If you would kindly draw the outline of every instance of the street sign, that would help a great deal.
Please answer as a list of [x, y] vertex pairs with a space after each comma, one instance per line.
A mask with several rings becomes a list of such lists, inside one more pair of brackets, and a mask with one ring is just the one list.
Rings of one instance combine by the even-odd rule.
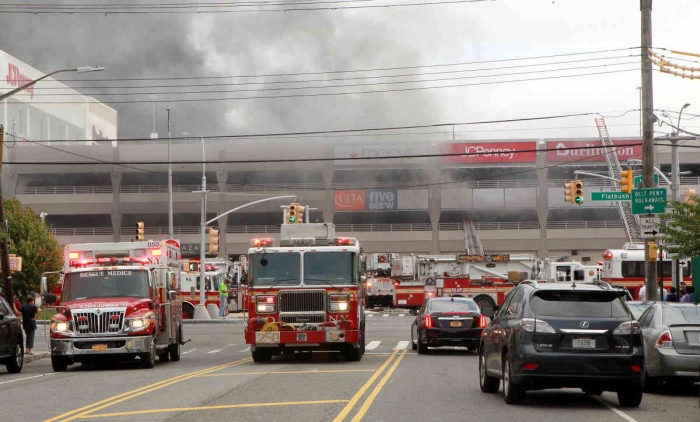
[[653, 238], [660, 234], [659, 225], [661, 220], [657, 217], [640, 217], [640, 226], [642, 237], [647, 238]]
[[[633, 184], [634, 186], [638, 186], [641, 184], [642, 180], [642, 176], [640, 175], [634, 177]], [[659, 176], [658, 174], [654, 174], [654, 181], [655, 185], [658, 185], [659, 183]]]
[[622, 192], [591, 192], [591, 201], [615, 201], [630, 200], [630, 194]]
[[646, 188], [644, 189], [636, 189], [632, 190], [631, 201], [632, 199], [632, 214], [658, 214], [663, 213], [666, 207], [667, 197], [667, 192], [665, 188]]
[[10, 271], [13, 273], [22, 271], [22, 257], [19, 257], [11, 253], [10, 258]]

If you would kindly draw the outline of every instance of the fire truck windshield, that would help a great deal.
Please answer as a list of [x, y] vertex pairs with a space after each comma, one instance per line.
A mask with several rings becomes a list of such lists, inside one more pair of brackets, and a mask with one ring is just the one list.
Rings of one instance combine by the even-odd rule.
[[355, 284], [357, 267], [356, 262], [356, 254], [349, 252], [308, 252], [304, 254], [304, 282], [306, 285], [345, 284]]
[[300, 253], [257, 253], [251, 255], [250, 263], [251, 269], [250, 278], [251, 286], [271, 286], [275, 285], [288, 286], [295, 286], [300, 284]]
[[65, 274], [63, 290], [62, 301], [79, 300], [89, 298], [120, 297], [130, 297], [145, 298], [149, 297], [149, 287], [148, 274], [147, 270], [97, 270], [93, 271], [84, 271]]

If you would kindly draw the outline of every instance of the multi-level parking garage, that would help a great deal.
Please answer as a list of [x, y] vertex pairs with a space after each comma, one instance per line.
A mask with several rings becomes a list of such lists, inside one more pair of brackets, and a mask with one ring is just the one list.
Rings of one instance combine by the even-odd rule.
[[[606, 180], [585, 177], [586, 202], [580, 207], [564, 202], [564, 184], [577, 168], [607, 174], [607, 167], [600, 148], [567, 149], [600, 145], [596, 139], [503, 140], [497, 141], [357, 141], [317, 138], [301, 140], [279, 139], [206, 140], [207, 184], [212, 193], [208, 202], [209, 218], [260, 197], [295, 193], [301, 202], [318, 209], [310, 219], [335, 222], [338, 232], [360, 238], [367, 252], [463, 253], [463, 220], [472, 220], [487, 252], [530, 252], [540, 256], [571, 255], [583, 260], [598, 260], [603, 249], [620, 246], [626, 241], [618, 211], [613, 202], [590, 202], [590, 191], [615, 190]], [[35, 145], [22, 144], [8, 152], [8, 162], [52, 162], [57, 164], [7, 164], [3, 187], [37, 212], [44, 212], [62, 242], [127, 240], [132, 238], [136, 221], [145, 221], [147, 238], [162, 238], [168, 234], [167, 165], [137, 164], [148, 161], [167, 162], [167, 142], [148, 141], [89, 146], [61, 145], [62, 153]], [[201, 181], [201, 145], [191, 140], [172, 142], [175, 237], [186, 243], [199, 242], [200, 195], [194, 193]], [[246, 251], [250, 237], [277, 236], [282, 218], [280, 203], [266, 203], [218, 220], [221, 231], [221, 254], [236, 255]], [[682, 151], [682, 169], [693, 172], [680, 180], [683, 186], [698, 189], [700, 155], [694, 150]], [[617, 139], [620, 163], [641, 154], [637, 139]], [[97, 160], [133, 163], [126, 166], [58, 164], [92, 160], [76, 157], [75, 153]], [[657, 156], [664, 169], [670, 161], [670, 152], [661, 148]], [[272, 158], [307, 161], [263, 163]], [[459, 154], [439, 157], [413, 157], [433, 154]]]

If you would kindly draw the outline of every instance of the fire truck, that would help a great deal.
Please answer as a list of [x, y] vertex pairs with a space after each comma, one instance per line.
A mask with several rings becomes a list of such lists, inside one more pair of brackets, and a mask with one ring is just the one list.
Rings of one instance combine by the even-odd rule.
[[[201, 285], [200, 279], [201, 277], [199, 261], [190, 260], [182, 263], [181, 278], [181, 289], [180, 298], [182, 301], [182, 307], [183, 319], [193, 319], [195, 306], [200, 303]], [[219, 285], [222, 280], [226, 280], [228, 273], [228, 267], [224, 264], [205, 261], [205, 280], [204, 284], [205, 294], [205, 305], [220, 305], [220, 300]]]
[[304, 223], [304, 206], [294, 203], [285, 208], [285, 219], [282, 225], [279, 246], [273, 246], [273, 239], [252, 239], [248, 255], [248, 288], [251, 296], [247, 306], [249, 315], [245, 327], [245, 339], [251, 350], [254, 362], [266, 362], [276, 355], [293, 353], [297, 351], [328, 350], [341, 352], [345, 359], [351, 361], [360, 361], [365, 351], [365, 322], [360, 270], [361, 254], [360, 244], [357, 239], [350, 237], [336, 237], [334, 224], [328, 223]]
[[[63, 272], [60, 287], [60, 305], [56, 306], [57, 313], [51, 318], [50, 333], [51, 362], [54, 372], [65, 371], [69, 365], [78, 362], [88, 365], [96, 361], [111, 358], [138, 358], [142, 367], [153, 368], [158, 355], [161, 361], [179, 361], [182, 341], [182, 304], [178, 296], [180, 288], [179, 276], [180, 250], [179, 243], [174, 240], [108, 243], [73, 244], [65, 247]], [[57, 298], [48, 293], [45, 297], [49, 305], [57, 303]], [[41, 292], [47, 292], [47, 277], [42, 277]]]
[[580, 262], [568, 260], [564, 257], [557, 259], [549, 257], [535, 267], [533, 278], [539, 281], [550, 282], [573, 282], [594, 283], [600, 281], [602, 269], [602, 265], [584, 265]]
[[[603, 266], [601, 280], [612, 284], [625, 286], [632, 295], [637, 300], [639, 289], [644, 285], [645, 279], [645, 270], [644, 243], [638, 243], [628, 242], [623, 245], [623, 249], [607, 249], [603, 255]], [[664, 254], [659, 262], [657, 279], [661, 281], [663, 276], [664, 288], [668, 289], [671, 287], [672, 275], [672, 260]], [[690, 263], [684, 260], [679, 260], [681, 280], [691, 285], [692, 281]]]
[[365, 297], [367, 308], [372, 308], [376, 306], [396, 308], [396, 288], [399, 283], [391, 279], [391, 264], [390, 260], [391, 254], [381, 253], [383, 254], [368, 254], [366, 258], [366, 268]]

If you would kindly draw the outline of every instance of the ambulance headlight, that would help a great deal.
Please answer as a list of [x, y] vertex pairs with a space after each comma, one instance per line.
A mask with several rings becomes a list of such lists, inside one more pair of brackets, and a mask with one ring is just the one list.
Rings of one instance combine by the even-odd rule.
[[147, 329], [153, 321], [154, 317], [154, 314], [149, 314], [142, 317], [130, 318], [126, 320], [125, 326], [127, 331], [137, 331]]
[[51, 330], [55, 332], [66, 332], [70, 331], [70, 322], [59, 321], [55, 321], [51, 323]]

